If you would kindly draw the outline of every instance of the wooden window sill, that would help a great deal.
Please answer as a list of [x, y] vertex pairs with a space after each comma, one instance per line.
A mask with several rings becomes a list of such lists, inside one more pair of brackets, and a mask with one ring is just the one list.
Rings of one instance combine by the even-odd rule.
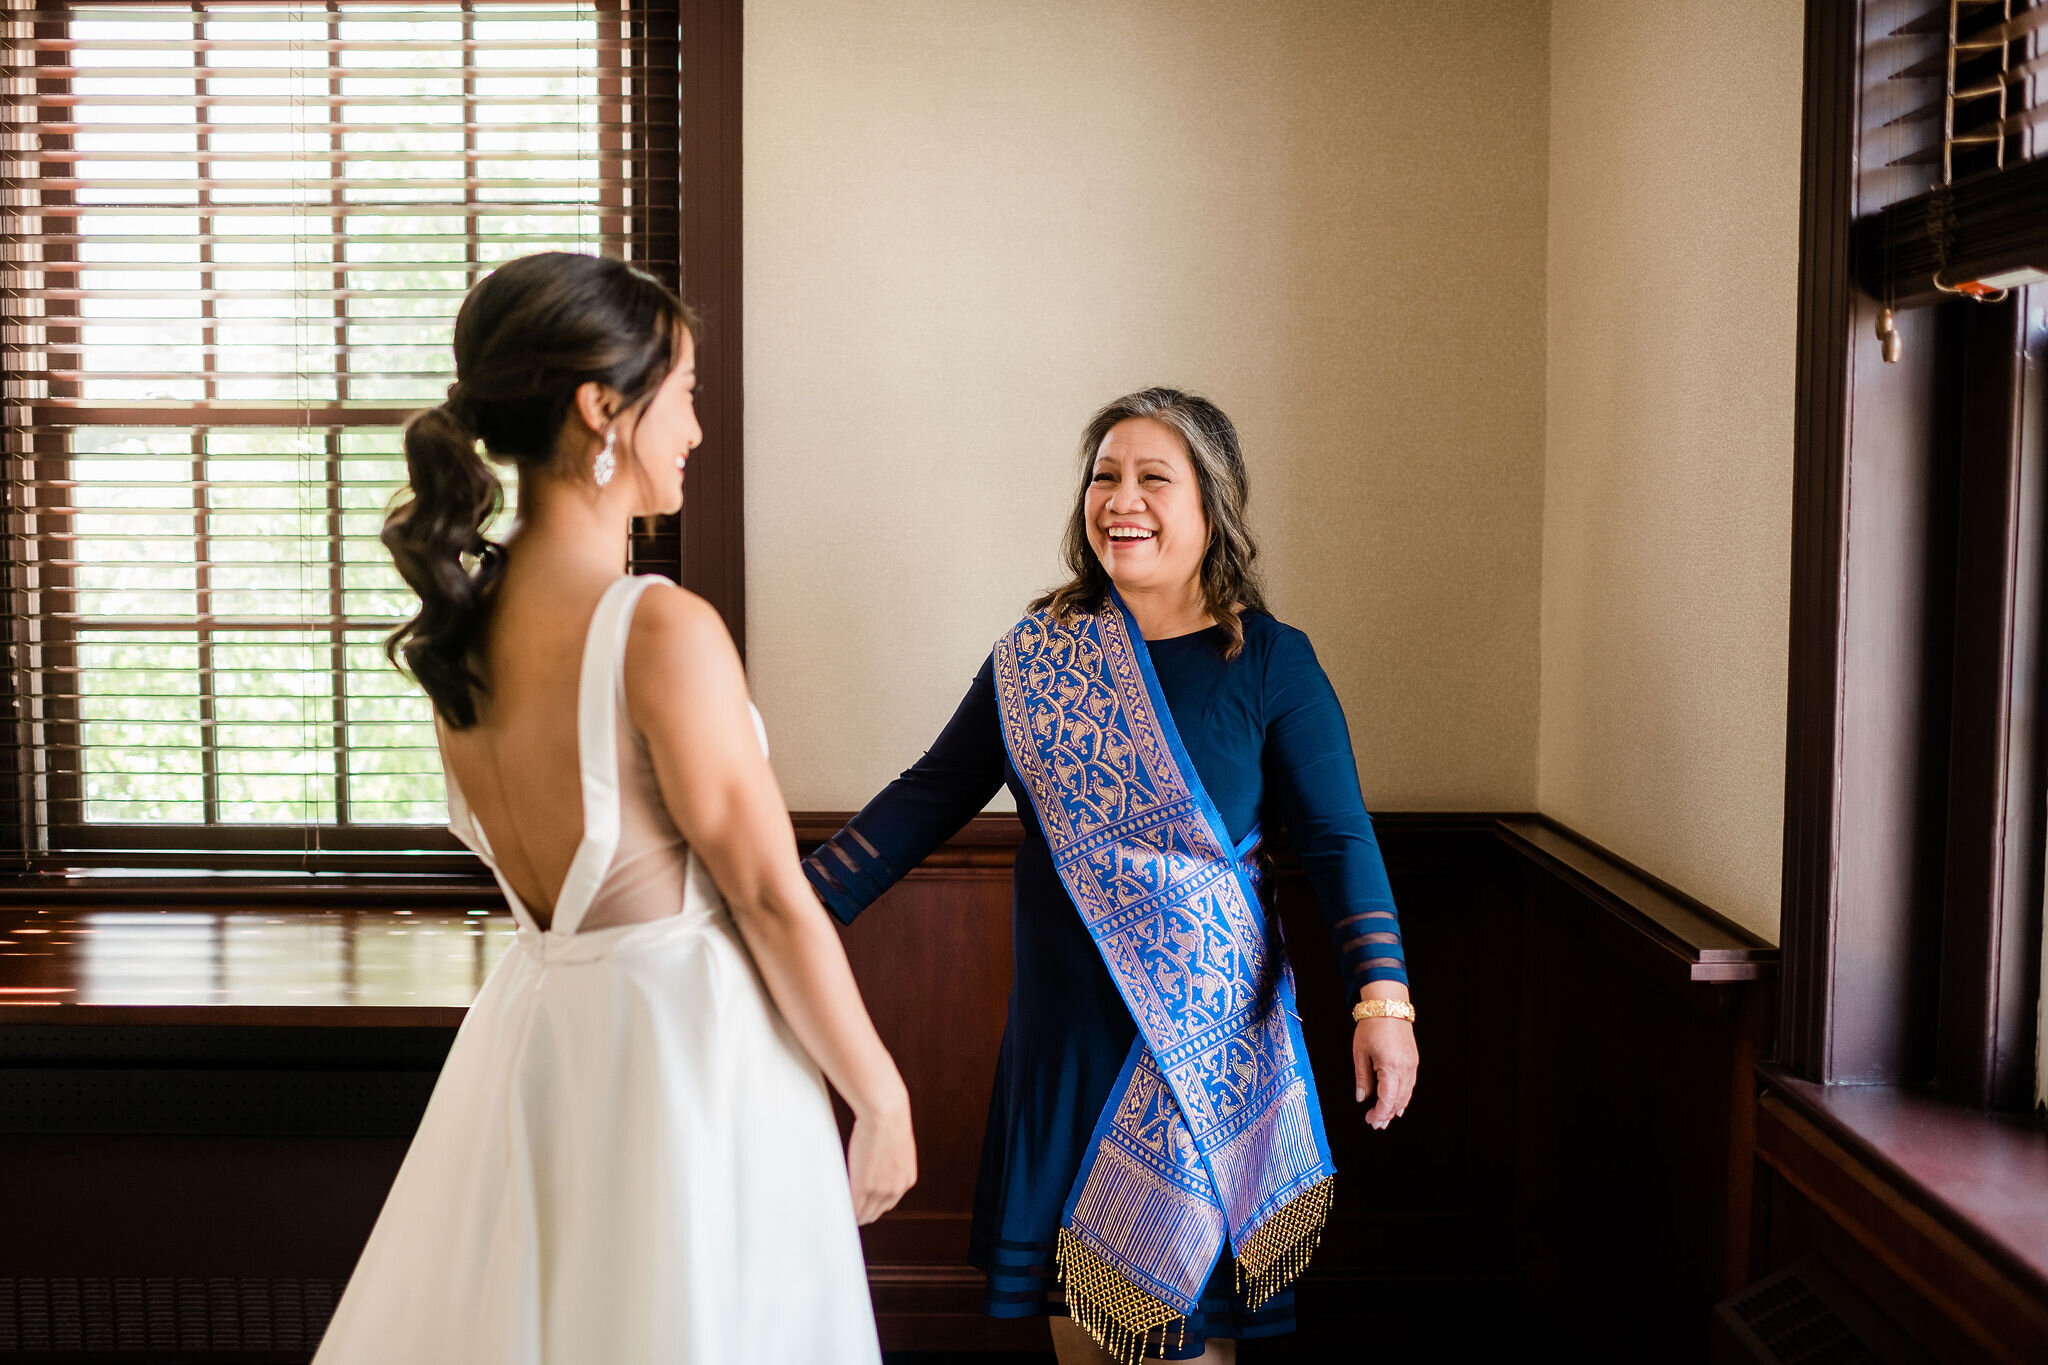
[[[1951, 1238], [2037, 1304], [2048, 1302], [2048, 1126], [2033, 1116], [1984, 1113], [1922, 1090], [1896, 1085], [1818, 1085], [1768, 1065], [1757, 1072], [1764, 1086], [1758, 1152], [1797, 1184], [1816, 1186], [1835, 1178], [1848, 1181], [1833, 1198], [1827, 1189], [1809, 1189], [1830, 1204], [1867, 1202], [1907, 1235], [1925, 1236], [1939, 1243]], [[1811, 1138], [1815, 1132], [1849, 1158], [1849, 1165], [1834, 1156], [1831, 1170], [1810, 1161], [1810, 1153], [1829, 1158]]]

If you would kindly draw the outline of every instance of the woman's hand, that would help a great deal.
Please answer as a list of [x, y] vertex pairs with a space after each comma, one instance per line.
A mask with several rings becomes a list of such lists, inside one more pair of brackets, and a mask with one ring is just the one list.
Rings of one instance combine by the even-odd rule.
[[732, 919], [782, 1019], [857, 1118], [847, 1161], [853, 1204], [862, 1224], [879, 1218], [915, 1181], [916, 1161], [908, 1098], [901, 1076], [866, 1012], [839, 937], [801, 870], [787, 807], [755, 734], [739, 658], [720, 617], [703, 599], [671, 586], [647, 590], [634, 616], [625, 659], [628, 712], [647, 742], [661, 792], [673, 821], [725, 896]]
[[866, 1113], [857, 1113], [848, 1148], [849, 1177], [857, 1223], [870, 1224], [894, 1207], [917, 1179], [916, 1154], [907, 1094], [898, 1100]]
[[[1357, 1103], [1375, 1102], [1364, 1118], [1373, 1128], [1382, 1129], [1404, 1113], [1414, 1088], [1419, 1061], [1412, 1023], [1403, 1019], [1381, 1017], [1358, 1020], [1354, 1033], [1353, 1052]], [[1386, 998], [1407, 999], [1405, 987], [1386, 992]], [[1367, 988], [1366, 998], [1373, 998], [1376, 993]]]

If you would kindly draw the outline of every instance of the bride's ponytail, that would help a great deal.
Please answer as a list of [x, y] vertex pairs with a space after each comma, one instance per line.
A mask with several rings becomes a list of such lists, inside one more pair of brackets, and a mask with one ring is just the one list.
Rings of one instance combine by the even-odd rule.
[[601, 382], [623, 398], [622, 411], [648, 399], [681, 358], [683, 335], [697, 331], [695, 316], [655, 279], [617, 260], [555, 251], [506, 262], [471, 290], [456, 318], [454, 341], [457, 380], [443, 405], [418, 415], [406, 426], [404, 446], [411, 489], [387, 516], [381, 537], [403, 578], [420, 598], [420, 611], [387, 640], [387, 655], [419, 681], [444, 721], [457, 730], [476, 723], [478, 698], [489, 689], [479, 656], [504, 553], [481, 531], [503, 502], [500, 483], [477, 446], [498, 462], [536, 470], [550, 465], [581, 384]]
[[502, 486], [480, 453], [459, 382], [450, 386], [448, 402], [413, 418], [403, 436], [411, 494], [388, 515], [381, 538], [402, 577], [421, 600], [418, 615], [388, 643], [388, 652], [414, 675], [442, 715], [458, 730], [475, 722], [475, 696], [482, 683], [473, 661], [490, 593], [503, 562], [498, 547], [483, 536], [483, 528], [502, 507]]

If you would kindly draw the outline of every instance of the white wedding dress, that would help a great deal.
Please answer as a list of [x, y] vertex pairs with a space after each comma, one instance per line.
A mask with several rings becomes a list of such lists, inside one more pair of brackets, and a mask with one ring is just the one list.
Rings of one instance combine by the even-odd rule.
[[845, 1365], [880, 1359], [841, 1145], [823, 1079], [774, 1009], [716, 886], [667, 819], [645, 746], [625, 715], [621, 666], [634, 604], [652, 579], [626, 577], [605, 591], [587, 633], [577, 706], [585, 833], [544, 932], [496, 867], [488, 842], [449, 773], [450, 828], [492, 868], [518, 922], [516, 941], [487, 979], [459, 1031], [414, 1140], [314, 1361], [320, 1365]]

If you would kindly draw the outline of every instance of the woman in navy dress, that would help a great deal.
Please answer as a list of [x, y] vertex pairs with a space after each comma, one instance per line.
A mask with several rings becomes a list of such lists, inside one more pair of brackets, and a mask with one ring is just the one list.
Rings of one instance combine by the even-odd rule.
[[[1302, 1007], [1391, 1012], [1358, 1020], [1353, 1045], [1358, 1103], [1371, 1102], [1364, 1121], [1381, 1130], [1405, 1111], [1418, 1067], [1398, 920], [1359, 784], [1343, 710], [1305, 635], [1268, 614], [1251, 567], [1256, 551], [1245, 523], [1245, 469], [1234, 427], [1213, 403], [1172, 389], [1149, 389], [1107, 405], [1090, 424], [1082, 442], [1082, 484], [1064, 543], [1072, 580], [1031, 607], [1101, 609], [1112, 583], [1140, 632], [1189, 758], [1236, 841], [1256, 827], [1282, 827], [1313, 887], [1344, 971], [1344, 1006], [1311, 983]], [[1062, 1365], [1111, 1359], [1060, 1306], [1053, 1255], [1064, 1205], [1137, 1030], [1127, 1007], [1055, 869], [1030, 799], [1005, 749], [991, 662], [984, 663], [954, 715], [926, 754], [805, 862], [824, 905], [846, 923], [947, 840], [1007, 783], [1025, 829], [1013, 877], [1014, 982], [983, 1148], [970, 1257], [989, 1276], [985, 1311], [1000, 1318], [1048, 1314]], [[1163, 1358], [1233, 1361], [1234, 1339], [1282, 1334], [1295, 1326], [1291, 1289], [1252, 1309], [1221, 1261], [1184, 1333]]]

